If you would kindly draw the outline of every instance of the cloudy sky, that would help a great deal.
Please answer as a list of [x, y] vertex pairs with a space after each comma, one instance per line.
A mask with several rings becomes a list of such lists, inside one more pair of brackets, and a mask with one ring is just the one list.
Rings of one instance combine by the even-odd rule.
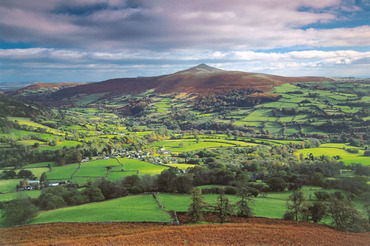
[[289, 76], [309, 75], [370, 77], [370, 1], [366, 0], [190, 0], [183, 1], [171, 0], [15, 0], [0, 0], [0, 82], [25, 81], [67, 82], [99, 81], [112, 78], [158, 75], [172, 73], [202, 63], [228, 70], [268, 73]]

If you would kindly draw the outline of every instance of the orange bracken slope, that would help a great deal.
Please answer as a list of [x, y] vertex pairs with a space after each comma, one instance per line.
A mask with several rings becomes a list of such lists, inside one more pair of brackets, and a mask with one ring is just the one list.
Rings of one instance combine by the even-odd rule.
[[0, 229], [0, 245], [74, 245], [106, 245], [331, 245], [369, 245], [370, 239], [370, 233], [358, 233], [340, 232], [325, 226], [302, 222], [276, 220], [260, 218], [253, 218], [239, 223], [198, 225], [179, 225], [181, 226], [150, 223], [61, 223], [26, 226], [9, 229]]

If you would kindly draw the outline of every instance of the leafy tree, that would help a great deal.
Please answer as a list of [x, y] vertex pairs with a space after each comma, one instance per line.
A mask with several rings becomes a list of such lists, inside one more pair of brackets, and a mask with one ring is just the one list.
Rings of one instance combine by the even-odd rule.
[[16, 172], [13, 170], [5, 171], [7, 170], [3, 171], [3, 175], [2, 178], [5, 179], [12, 179], [16, 176]]
[[199, 189], [195, 188], [194, 187], [191, 191], [191, 198], [192, 202], [189, 207], [187, 215], [190, 217], [191, 221], [191, 222], [195, 223], [200, 222], [203, 218], [203, 211], [202, 211], [207, 205], [200, 193]]
[[317, 191], [315, 192], [314, 193], [314, 194], [317, 200], [320, 201], [325, 201], [329, 199], [330, 198], [330, 194], [328, 192], [324, 191]]
[[369, 222], [362, 219], [360, 214], [354, 205], [352, 201], [348, 200], [342, 200], [335, 198], [337, 197], [332, 196], [328, 203], [328, 213], [332, 220], [332, 225], [337, 229], [345, 231], [364, 231], [370, 229]]
[[99, 182], [98, 180], [95, 184], [101, 191], [104, 196], [105, 199], [111, 199], [119, 197], [123, 196], [122, 195], [122, 193], [120, 187], [114, 183], [110, 181], [103, 178]]
[[250, 197], [250, 195], [249, 190], [245, 188], [246, 189], [241, 189], [238, 195], [238, 197], [241, 199], [236, 203], [238, 211], [237, 215], [241, 217], [252, 217], [253, 215], [253, 207], [252, 209], [251, 204], [253, 201]]
[[270, 187], [271, 191], [278, 192], [284, 191], [287, 187], [288, 185], [283, 178], [279, 177], [274, 177], [265, 181], [268, 186]]
[[213, 212], [215, 212], [219, 218], [221, 224], [224, 222], [233, 214], [234, 210], [234, 205], [232, 205], [227, 197], [223, 191], [221, 191], [217, 198], [217, 202], [216, 205], [213, 206]]
[[37, 207], [31, 202], [30, 198], [17, 198], [5, 204], [2, 214], [2, 223], [6, 226], [8, 226], [21, 225], [26, 223], [31, 219], [37, 215], [37, 211], [38, 211]]
[[315, 223], [316, 223], [320, 222], [323, 218], [327, 216], [327, 208], [325, 204], [326, 203], [319, 202], [315, 202], [309, 207], [309, 211], [311, 215], [311, 220]]
[[47, 176], [46, 172], [43, 172], [40, 178], [40, 181], [41, 183], [47, 181]]
[[81, 193], [81, 195], [84, 195], [88, 197], [88, 201], [91, 202], [96, 202], [104, 200], [104, 196], [99, 188], [91, 186], [86, 187]]
[[144, 191], [151, 191], [155, 190], [155, 177], [150, 175], [151, 174], [147, 174], [143, 176], [142, 176], [140, 181], [139, 186], [143, 188]]
[[311, 180], [312, 185], [321, 187], [323, 186], [325, 182], [325, 178], [322, 173], [318, 172], [316, 172], [312, 175]]
[[128, 188], [128, 189], [132, 187], [133, 186], [138, 185], [140, 182], [140, 177], [137, 175], [133, 175], [129, 176], [125, 177], [125, 178], [122, 182], [122, 184], [123, 186]]
[[157, 186], [159, 191], [170, 192], [174, 189], [172, 187], [173, 181], [176, 177], [175, 171], [171, 169], [167, 169], [167, 170], [162, 171], [160, 175], [157, 178], [156, 182], [156, 186]]
[[23, 170], [23, 169], [19, 171], [17, 176], [19, 177], [17, 178], [24, 178], [33, 179], [34, 177], [33, 173], [31, 172], [33, 171], [27, 170]]
[[300, 213], [304, 203], [306, 200], [302, 191], [300, 190], [295, 192], [290, 195], [287, 201], [287, 209], [293, 213], [294, 217], [294, 218], [297, 222], [299, 217], [298, 217]]
[[188, 175], [182, 175], [173, 179], [173, 187], [174, 191], [175, 191], [182, 194], [185, 193], [190, 193], [191, 190], [193, 186], [193, 182], [192, 178]]
[[47, 192], [48, 193], [45, 193], [41, 194], [38, 200], [38, 204], [41, 209], [46, 210], [50, 210], [58, 208], [64, 207], [67, 205], [63, 198], [60, 196], [52, 194]]

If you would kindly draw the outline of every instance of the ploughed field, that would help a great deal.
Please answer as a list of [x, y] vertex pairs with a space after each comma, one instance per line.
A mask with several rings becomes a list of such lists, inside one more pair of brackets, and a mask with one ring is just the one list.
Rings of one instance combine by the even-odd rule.
[[[184, 214], [179, 214], [180, 225], [174, 225], [154, 223], [60, 223], [33, 225], [0, 230], [0, 245], [7, 245], [119, 245], [368, 245], [370, 240], [370, 233], [353, 233], [337, 231], [326, 226], [309, 223], [259, 218], [244, 219], [240, 218], [232, 218], [232, 223], [224, 224], [213, 224], [191, 225], [183, 224], [188, 220]], [[207, 215], [204, 220], [212, 221], [213, 215]]]

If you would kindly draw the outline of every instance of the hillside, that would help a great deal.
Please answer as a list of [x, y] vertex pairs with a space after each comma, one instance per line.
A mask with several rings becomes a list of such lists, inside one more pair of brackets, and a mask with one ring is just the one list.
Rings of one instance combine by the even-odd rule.
[[4, 94], [0, 93], [0, 117], [8, 116], [19, 117], [28, 117], [33, 118], [39, 115], [47, 115], [51, 113], [49, 109], [43, 108], [36, 104], [31, 102], [25, 102], [21, 100], [11, 96]]
[[25, 87], [14, 89], [10, 91], [7, 91], [6, 93], [13, 96], [17, 96], [24, 97], [28, 99], [37, 101], [40, 99], [39, 96], [43, 96], [41, 97], [47, 96], [59, 90], [80, 85], [83, 85], [87, 83], [75, 83], [71, 82], [61, 83], [47, 83], [39, 82], [41, 83], [37, 83], [29, 85]]
[[302, 222], [285, 221], [257, 218], [253, 218], [243, 222], [220, 225], [221, 224], [197, 225], [184, 225], [176, 226], [163, 224], [147, 223], [64, 223], [46, 224], [12, 228], [13, 229], [1, 229], [0, 244], [5, 245], [50, 245], [50, 243], [57, 245], [169, 245], [180, 245], [184, 244], [195, 245], [271, 245], [368, 245], [370, 235], [367, 233], [350, 233], [337, 231], [324, 226]]
[[101, 82], [88, 84], [59, 90], [51, 95], [54, 99], [70, 98], [79, 95], [86, 95], [104, 93], [118, 94], [127, 93], [140, 93], [148, 90], [153, 89], [158, 93], [172, 93], [179, 92], [209, 94], [223, 93], [235, 89], [242, 89], [251, 88], [263, 91], [268, 91], [281, 84], [299, 82], [327, 81], [332, 79], [321, 77], [287, 77], [265, 74], [241, 72], [239, 71], [227, 71], [211, 67], [204, 64], [172, 74], [160, 76], [152, 77], [122, 78], [113, 79]]

